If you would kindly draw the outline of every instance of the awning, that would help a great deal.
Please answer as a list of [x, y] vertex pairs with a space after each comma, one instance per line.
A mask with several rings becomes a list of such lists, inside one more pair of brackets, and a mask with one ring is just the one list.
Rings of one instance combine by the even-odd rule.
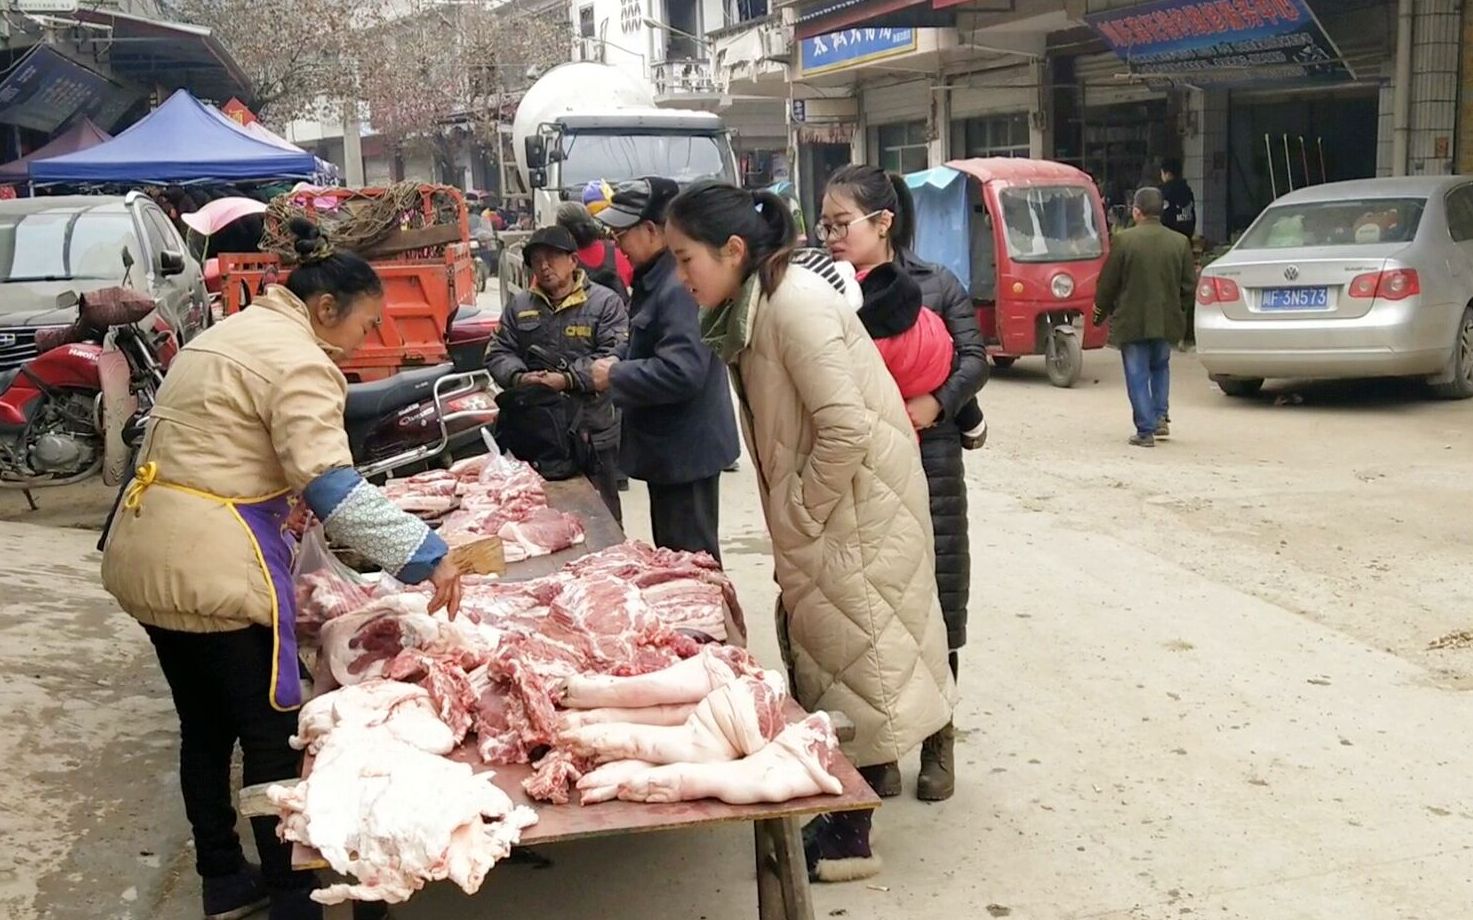
[[84, 117], [72, 127], [43, 146], [20, 158], [0, 167], [0, 182], [25, 182], [29, 176], [29, 165], [31, 161], [49, 158], [91, 148], [111, 139], [111, 135], [96, 126], [90, 119]]
[[796, 37], [801, 40], [857, 27], [926, 28], [953, 27], [956, 21], [955, 12], [943, 9], [954, 4], [959, 0], [852, 0], [828, 0], [823, 3], [809, 7], [798, 14], [795, 29]]
[[69, 15], [82, 22], [111, 27], [111, 41], [107, 43], [110, 65], [117, 75], [146, 86], [157, 84], [171, 90], [185, 88], [197, 96], [217, 100], [227, 100], [234, 96], [249, 100], [252, 88], [245, 74], [210, 29], [198, 25], [157, 20], [104, 10], [80, 8]]
[[1230, 3], [1219, 0], [1157, 0], [1151, 3], [1086, 15], [1086, 22], [1127, 65], [1132, 73], [1163, 83], [1182, 83], [1199, 86], [1354, 78], [1338, 49], [1304, 0], [1277, 0], [1271, 3]]

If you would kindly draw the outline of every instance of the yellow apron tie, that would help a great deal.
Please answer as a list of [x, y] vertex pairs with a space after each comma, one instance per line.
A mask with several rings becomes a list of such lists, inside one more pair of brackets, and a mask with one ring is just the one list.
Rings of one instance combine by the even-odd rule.
[[157, 481], [158, 468], [156, 462], [150, 461], [137, 468], [134, 478], [126, 490], [123, 502], [124, 509], [131, 511], [136, 515], [140, 513], [141, 501], [144, 492]]

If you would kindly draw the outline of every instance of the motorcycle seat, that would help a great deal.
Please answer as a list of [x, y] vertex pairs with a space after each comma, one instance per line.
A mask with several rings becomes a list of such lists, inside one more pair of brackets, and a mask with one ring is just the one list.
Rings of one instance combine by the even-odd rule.
[[20, 367], [18, 366], [8, 370], [0, 370], [0, 394], [7, 392], [20, 373]]
[[414, 370], [406, 370], [380, 381], [350, 384], [345, 403], [345, 420], [360, 421], [380, 417], [413, 403], [432, 398], [434, 381], [454, 372], [454, 365], [447, 363], [432, 367]]

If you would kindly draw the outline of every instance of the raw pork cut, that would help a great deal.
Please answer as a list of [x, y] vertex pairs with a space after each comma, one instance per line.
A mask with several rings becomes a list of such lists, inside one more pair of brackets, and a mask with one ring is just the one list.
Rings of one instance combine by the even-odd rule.
[[564, 711], [559, 714], [559, 727], [564, 731], [594, 725], [612, 723], [627, 723], [657, 726], [674, 726], [683, 724], [700, 704], [680, 703], [637, 708], [606, 707], [597, 709]]
[[717, 762], [733, 760], [755, 753], [773, 739], [784, 726], [782, 707], [787, 697], [784, 680], [776, 672], [768, 671], [760, 677], [743, 676], [712, 691], [681, 726], [666, 726], [619, 723], [596, 724], [568, 730], [560, 740], [575, 754], [600, 762], [636, 759], [660, 764]]
[[496, 531], [503, 541], [507, 563], [550, 554], [584, 542], [585, 532], [582, 524], [576, 516], [547, 507], [538, 509], [523, 519], [507, 522]]
[[[645, 593], [647, 601], [659, 609], [669, 624], [701, 630], [716, 639], [734, 644], [745, 644], [745, 623], [734, 585], [718, 563], [708, 554], [653, 547], [638, 541], [629, 541], [580, 558], [569, 564], [566, 571], [576, 577], [596, 572], [631, 581]], [[714, 595], [696, 588], [693, 583], [705, 584], [720, 591], [721, 604], [716, 604]]]
[[393, 680], [373, 680], [352, 686], [340, 688], [316, 697], [303, 705], [299, 713], [298, 733], [289, 740], [293, 748], [317, 754], [329, 733], [344, 725], [366, 728], [381, 727], [397, 739], [427, 753], [448, 754], [459, 741], [440, 717], [429, 692], [417, 685]]
[[682, 763], [655, 767], [632, 760], [612, 763], [586, 774], [578, 783], [583, 805], [615, 799], [637, 802], [666, 803], [713, 798], [735, 805], [782, 802], [821, 794], [840, 795], [844, 789], [832, 771], [839, 755], [838, 742], [827, 714], [817, 713], [787, 727], [773, 741], [756, 753], [740, 760], [716, 763]]
[[370, 602], [373, 596], [371, 589], [328, 569], [298, 575], [294, 580], [297, 606], [295, 628], [299, 641], [305, 644], [316, 644], [323, 624], [335, 618], [358, 610]]
[[509, 854], [524, 828], [536, 822], [535, 811], [515, 805], [494, 785], [492, 772], [473, 773], [471, 766], [421, 751], [380, 728], [341, 725], [327, 736], [307, 779], [292, 785], [272, 785], [267, 796], [281, 811], [281, 837], [315, 848], [336, 872], [353, 875], [358, 883], [333, 885], [313, 893], [313, 899], [328, 905], [350, 899], [402, 902], [429, 881], [449, 879], [473, 895], [494, 863]]
[[432, 653], [483, 654], [495, 643], [495, 633], [468, 621], [450, 621], [428, 613], [428, 594], [410, 592], [378, 598], [359, 611], [332, 619], [321, 628], [321, 649], [333, 678], [338, 684], [349, 685], [385, 675], [388, 664], [405, 649], [420, 649]]
[[741, 676], [760, 676], [762, 672], [745, 650], [727, 646], [705, 645], [699, 654], [664, 669], [636, 676], [624, 677], [599, 674], [581, 674], [564, 680], [560, 702], [566, 708], [640, 707], [701, 701], [716, 688], [732, 682]]

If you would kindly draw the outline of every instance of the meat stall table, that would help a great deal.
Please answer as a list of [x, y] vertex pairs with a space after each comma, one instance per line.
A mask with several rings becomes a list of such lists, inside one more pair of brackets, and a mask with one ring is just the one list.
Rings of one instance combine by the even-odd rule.
[[[473, 744], [464, 744], [449, 756], [480, 769], [495, 770], [494, 782], [515, 804], [534, 806], [540, 821], [523, 832], [519, 848], [623, 835], [686, 829], [737, 822], [753, 824], [759, 920], [812, 920], [814, 915], [801, 839], [800, 819], [820, 813], [878, 808], [880, 800], [847, 759], [840, 757], [833, 772], [844, 788], [841, 795], [804, 798], [777, 804], [734, 806], [713, 799], [671, 804], [649, 804], [614, 801], [585, 807], [573, 802], [561, 806], [536, 802], [526, 795], [521, 782], [533, 773], [529, 765], [482, 765]], [[625, 536], [590, 483], [581, 478], [547, 484], [549, 503], [555, 508], [575, 514], [585, 523], [586, 542], [559, 553], [508, 564], [505, 580], [527, 580], [553, 573], [576, 558], [623, 542]], [[274, 809], [265, 800], [264, 785], [241, 791], [242, 810], [249, 814], [274, 814]], [[323, 869], [326, 865], [314, 851], [299, 845], [294, 850], [294, 866], [305, 869]], [[790, 723], [802, 720], [807, 714], [793, 701], [788, 699], [784, 715]], [[852, 734], [852, 725], [837, 715], [834, 720], [842, 741]], [[327, 918], [351, 916], [349, 904], [327, 910]], [[310, 761], [304, 765], [304, 775], [310, 771]]]

